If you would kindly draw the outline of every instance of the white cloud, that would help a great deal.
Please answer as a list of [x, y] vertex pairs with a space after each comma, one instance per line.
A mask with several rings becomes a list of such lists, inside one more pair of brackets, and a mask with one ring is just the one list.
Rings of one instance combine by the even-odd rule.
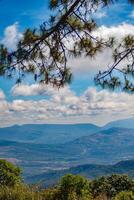
[[0, 89], [0, 100], [4, 100], [5, 99], [5, 95], [3, 91]]
[[70, 87], [65, 87], [58, 89], [57, 87], [49, 86], [51, 85], [40, 84], [36, 84], [28, 85], [23, 84], [19, 85], [15, 85], [11, 90], [11, 94], [14, 96], [35, 96], [39, 95], [47, 97], [52, 97], [53, 99], [53, 101], [58, 102], [62, 100], [64, 101], [68, 101], [66, 99], [66, 95], [68, 97], [71, 97], [71, 100], [73, 100], [75, 95], [69, 88]]
[[[101, 124], [117, 119], [131, 117], [134, 113], [134, 96], [129, 94], [121, 93], [120, 94], [103, 90], [104, 91], [98, 91], [94, 88], [89, 88], [85, 91], [79, 96], [73, 91], [68, 87], [64, 87], [59, 90], [55, 88], [44, 85], [33, 84], [31, 85], [26, 85], [14, 86], [11, 92], [13, 96], [17, 99], [10, 102], [6, 100], [4, 93], [0, 90], [0, 125], [3, 126], [14, 124], [31, 123], [62, 123], [89, 122]], [[79, 58], [79, 59], [69, 61], [69, 65], [73, 67], [72, 68], [74, 74], [83, 73], [90, 74], [97, 72], [97, 70], [107, 66], [111, 63], [112, 59], [110, 50], [106, 49], [103, 53], [97, 55], [96, 59]], [[123, 24], [121, 25], [108, 27], [106, 26], [102, 26], [95, 31], [94, 34], [99, 37], [102, 36], [106, 39], [110, 36], [116, 36], [118, 41], [119, 40], [126, 35], [134, 33], [134, 26], [129, 24]], [[18, 96], [34, 96], [36, 95], [42, 95], [44, 99], [38, 100], [24, 100], [23, 97]], [[9, 43], [11, 48], [13, 43]], [[15, 37], [11, 37], [12, 39]]]
[[[111, 65], [113, 61], [112, 57], [112, 53], [111, 49], [107, 48], [100, 53], [98, 53], [95, 57], [95, 58], [86, 57], [74, 59], [70, 59], [69, 62], [69, 66], [71, 66], [74, 73], [75, 74], [79, 73], [80, 74], [94, 74], [100, 70], [105, 69], [110, 65]], [[124, 23], [117, 26], [105, 26], [103, 25], [101, 26], [92, 33], [92, 35], [99, 38], [101, 37], [105, 39], [106, 40], [110, 37], [115, 37], [115, 39], [117, 42], [121, 41], [122, 38], [128, 35], [133, 35], [134, 31], [134, 25], [125, 23]]]
[[[86, 90], [79, 96], [73, 91], [69, 87], [65, 87], [59, 90], [55, 89], [51, 90], [51, 95], [49, 92], [49, 97], [39, 100], [28, 100], [18, 99], [11, 101], [13, 102], [8, 102], [5, 100], [0, 101], [0, 122], [1, 126], [12, 125], [10, 124], [37, 123], [77, 123], [75, 122], [83, 123], [90, 122], [99, 124], [103, 124], [110, 121], [122, 118], [126, 118], [132, 116], [134, 112], [134, 96], [129, 94], [123, 93], [118, 94], [118, 93], [106, 91], [107, 90], [98, 91], [94, 88], [89, 88]], [[30, 95], [34, 94], [35, 94], [35, 90], [33, 90], [33, 85], [25, 87], [23, 84], [21, 87], [28, 88], [28, 92], [32, 88]], [[6, 119], [8, 113], [8, 122]], [[38, 92], [36, 88], [36, 95]], [[45, 94], [48, 92], [45, 90]], [[39, 91], [40, 93], [40, 89], [38, 86]]]
[[4, 32], [4, 37], [2, 41], [0, 42], [6, 45], [5, 46], [11, 50], [15, 50], [16, 48], [16, 46], [18, 42], [22, 37], [22, 35], [19, 31], [18, 28], [18, 24], [17, 22], [15, 23], [14, 24], [7, 27]]
[[[8, 109], [8, 104], [6, 100], [6, 98], [4, 93], [0, 88], [0, 114], [4, 113], [7, 113]], [[1, 116], [2, 115], [0, 115], [0, 116]]]
[[112, 36], [116, 38], [118, 40], [119, 40], [128, 35], [133, 35], [134, 31], [134, 25], [125, 23], [124, 23], [122, 24], [121, 24], [117, 26], [112, 26], [108, 27], [103, 25], [99, 27], [96, 31], [93, 32], [94, 35], [98, 37], [104, 37], [102, 38], [106, 39]]
[[99, 19], [103, 18], [107, 16], [107, 13], [104, 11], [99, 11], [95, 13], [94, 16], [95, 18]]
[[52, 94], [54, 92], [54, 88], [52, 87], [50, 87], [46, 85], [38, 84], [26, 85], [20, 84], [22, 85], [17, 86], [19, 85], [15, 85], [12, 89], [11, 91], [13, 96], [31, 96], [40, 95], [44, 95], [48, 96]]
[[[5, 114], [9, 113], [8, 112], [9, 107], [8, 106], [8, 102], [5, 100], [1, 100], [0, 103], [0, 115]], [[8, 118], [8, 115], [7, 116]], [[0, 122], [0, 124], [1, 124], [1, 123]]]

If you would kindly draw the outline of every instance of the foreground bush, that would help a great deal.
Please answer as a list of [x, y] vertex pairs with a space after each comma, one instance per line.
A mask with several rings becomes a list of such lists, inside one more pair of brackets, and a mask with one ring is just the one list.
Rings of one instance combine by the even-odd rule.
[[20, 183], [21, 181], [21, 172], [20, 168], [15, 166], [11, 163], [5, 160], [0, 160], [0, 186], [11, 186], [9, 187], [15, 186], [15, 185]]
[[92, 200], [92, 196], [90, 191], [89, 182], [87, 179], [81, 176], [77, 175], [73, 175], [69, 174], [70, 175], [65, 175], [61, 180], [60, 186], [60, 190], [61, 196], [60, 194], [61, 200]]
[[43, 191], [41, 191], [41, 197], [42, 199], [40, 200], [61, 200], [61, 194], [59, 189], [47, 189]]
[[119, 175], [115, 174], [110, 176], [105, 177], [101, 177], [96, 179], [92, 181], [90, 187], [92, 191], [93, 197], [95, 198], [101, 195], [101, 194], [103, 195], [105, 194], [109, 200], [110, 199], [112, 198], [110, 197], [114, 197], [119, 193], [123, 191], [134, 191], [134, 181], [126, 175]]
[[128, 192], [122, 191], [124, 192], [121, 192], [116, 196], [114, 200], [134, 200], [134, 195], [132, 191]]
[[29, 188], [27, 186], [19, 185], [20, 186], [12, 187], [7, 187], [5, 186], [0, 188], [0, 200], [39, 200], [38, 195], [37, 193], [33, 191]]
[[55, 187], [47, 189], [42, 189], [37, 186], [29, 186], [24, 184], [21, 179], [21, 170], [17, 167], [10, 163], [4, 160], [0, 160], [0, 200], [134, 200], [134, 181], [126, 175], [117, 175], [117, 174], [109, 176], [104, 176], [90, 181], [82, 176], [69, 174], [64, 176], [61, 180], [59, 184]]

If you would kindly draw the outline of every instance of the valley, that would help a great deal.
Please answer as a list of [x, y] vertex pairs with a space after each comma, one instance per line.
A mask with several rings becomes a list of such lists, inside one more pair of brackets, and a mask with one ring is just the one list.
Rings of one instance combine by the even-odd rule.
[[[118, 127], [118, 120], [117, 122], [112, 122], [110, 126], [112, 126], [112, 123], [117, 125], [117, 127], [110, 127], [107, 125], [103, 127], [99, 127], [91, 124], [61, 125], [26, 125], [9, 127], [0, 129], [0, 157], [8, 160], [21, 167], [23, 171], [23, 175], [24, 179], [31, 182], [35, 180], [39, 181], [39, 177], [44, 177], [44, 180], [47, 176], [51, 181], [51, 177], [55, 176], [57, 181], [57, 177], [60, 177], [60, 174], [81, 172], [81, 165], [84, 169], [82, 173], [92, 178], [96, 176], [114, 172], [115, 163], [117, 163], [121, 161], [132, 160], [134, 159], [134, 127], [131, 125], [131, 129], [125, 126], [126, 127]], [[88, 166], [89, 173], [85, 172], [85, 166]], [[133, 123], [128, 123], [129, 120], [127, 119], [128, 126]], [[121, 126], [121, 120], [119, 124]], [[125, 124], [124, 120], [122, 124]]]

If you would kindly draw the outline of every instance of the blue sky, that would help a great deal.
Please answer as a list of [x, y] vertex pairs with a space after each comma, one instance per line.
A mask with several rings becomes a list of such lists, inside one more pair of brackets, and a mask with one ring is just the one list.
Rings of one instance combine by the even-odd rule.
[[[112, 93], [108, 91], [102, 91], [98, 88], [95, 88], [93, 80], [95, 74], [98, 70], [100, 65], [108, 66], [106, 65], [111, 63], [110, 52], [105, 52], [94, 61], [90, 59], [78, 59], [74, 61], [69, 60], [69, 64], [72, 68], [74, 75], [72, 85], [68, 86], [58, 93], [58, 92], [55, 88], [51, 90], [47, 88], [37, 88], [37, 84], [31, 81], [31, 77], [28, 77], [19, 89], [15, 84], [15, 80], [8, 80], [4, 77], [0, 78], [0, 126], [7, 126], [20, 123], [75, 123], [80, 122], [85, 123], [90, 122], [102, 125], [112, 120], [115, 120], [122, 117], [123, 118], [131, 117], [133, 113], [132, 107], [133, 97], [127, 94], [121, 93], [120, 98], [117, 93]], [[49, 18], [48, 0], [37, 0], [39, 1], [27, 0], [20, 1], [16, 0], [0, 0], [0, 40], [4, 42], [10, 48], [12, 48], [20, 36], [27, 27], [38, 27], [45, 19], [45, 21]], [[114, 34], [118, 33], [118, 38], [128, 33], [133, 33], [134, 29], [133, 25], [134, 23], [134, 7], [124, 0], [112, 5], [107, 8], [99, 9], [95, 16], [99, 26], [98, 32], [104, 35], [112, 33]], [[128, 98], [131, 104], [129, 109], [127, 109], [127, 104]], [[34, 108], [37, 104], [41, 109], [36, 111]], [[29, 111], [26, 107], [26, 104], [29, 105]], [[4, 121], [9, 117], [8, 123]], [[68, 98], [63, 97], [68, 94]], [[60, 115], [56, 115], [58, 111]], [[43, 101], [44, 106], [41, 105]], [[118, 108], [122, 105], [121, 109]], [[111, 100], [113, 97], [113, 103]], [[59, 100], [58, 94], [60, 98]], [[57, 109], [53, 108], [57, 107]]]
[[[36, 1], [30, 0], [25, 0], [21, 1], [15, 0], [0, 0], [0, 25], [1, 23], [0, 30], [0, 34], [2, 35], [5, 28], [15, 22], [19, 22], [20, 26], [20, 30], [23, 30], [29, 26], [37, 27], [37, 25], [41, 24], [43, 21], [47, 19], [49, 15], [48, 4], [49, 0], [40, 0]], [[102, 10], [108, 13], [108, 17], [104, 17], [103, 19], [99, 19], [98, 22], [102, 24], [112, 25], [121, 23], [125, 21], [127, 21], [133, 23], [133, 19], [130, 16], [131, 11], [134, 10], [132, 6], [126, 3], [126, 0], [120, 0], [118, 4], [117, 3], [111, 6], [108, 6], [110, 7]]]
[[46, 0], [41, 0], [37, 1], [27, 0], [20, 1], [16, 0], [1, 0], [0, 3], [0, 24], [1, 22], [0, 30], [0, 34], [2, 35], [4, 28], [14, 23], [15, 22], [19, 22], [20, 26], [20, 30], [24, 30], [26, 28], [30, 26], [36, 27], [38, 24], [42, 23], [43, 19], [47, 17], [48, 15], [48, 1]]

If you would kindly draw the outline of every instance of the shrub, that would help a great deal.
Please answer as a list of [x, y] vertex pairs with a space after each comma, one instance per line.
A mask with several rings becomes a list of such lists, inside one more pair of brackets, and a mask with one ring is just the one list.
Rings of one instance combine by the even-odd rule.
[[5, 160], [0, 160], [0, 186], [8, 186], [12, 187], [21, 182], [21, 172], [20, 168], [15, 166], [11, 163]]
[[4, 186], [0, 188], [0, 200], [39, 200], [38, 195], [39, 194], [31, 190], [28, 186], [20, 185], [18, 186], [17, 186], [13, 188]]
[[117, 174], [105, 177], [98, 178], [94, 180], [91, 183], [91, 187], [90, 185], [92, 192], [93, 196], [96, 197], [102, 194], [105, 194], [108, 198], [112, 197], [117, 196], [115, 195], [122, 191], [133, 191], [134, 187], [134, 183], [133, 180], [126, 175], [115, 175]]
[[89, 181], [85, 178], [81, 176], [69, 174], [70, 175], [65, 175], [61, 180], [60, 186], [61, 198], [63, 200], [91, 200], [92, 198], [92, 196], [89, 190]]
[[122, 191], [124, 192], [120, 192], [119, 195], [118, 193], [114, 199], [115, 200], [134, 200], [134, 195], [132, 191], [128, 192]]

